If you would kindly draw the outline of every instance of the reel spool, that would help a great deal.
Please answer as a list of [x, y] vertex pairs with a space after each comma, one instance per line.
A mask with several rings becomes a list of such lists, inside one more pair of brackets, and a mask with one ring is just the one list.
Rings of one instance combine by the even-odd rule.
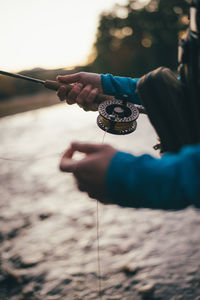
[[108, 100], [101, 103], [98, 108], [99, 114], [97, 118], [97, 125], [103, 130], [110, 133], [119, 135], [123, 135], [131, 133], [136, 130], [137, 124], [136, 119], [137, 119], [139, 115], [139, 111], [138, 110], [133, 103], [121, 100], [113, 99], [112, 100]]

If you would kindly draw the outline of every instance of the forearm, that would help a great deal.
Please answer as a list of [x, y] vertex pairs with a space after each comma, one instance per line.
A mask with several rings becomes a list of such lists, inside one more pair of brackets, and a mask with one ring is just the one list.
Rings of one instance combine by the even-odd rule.
[[127, 153], [119, 152], [114, 156], [110, 164], [107, 174], [107, 187], [111, 201], [122, 206], [140, 208], [165, 209], [182, 209], [190, 205], [195, 205], [196, 207], [200, 207], [200, 157], [200, 145], [192, 146], [184, 147], [180, 154], [166, 154], [160, 159], [156, 159], [148, 155], [137, 157]]
[[138, 96], [136, 88], [139, 78], [122, 77], [118, 76], [114, 76], [110, 74], [101, 74], [101, 76], [103, 91], [105, 94], [112, 95], [118, 99], [123, 99], [123, 96], [126, 95], [128, 96], [128, 100], [133, 102], [136, 104], [141, 104]]

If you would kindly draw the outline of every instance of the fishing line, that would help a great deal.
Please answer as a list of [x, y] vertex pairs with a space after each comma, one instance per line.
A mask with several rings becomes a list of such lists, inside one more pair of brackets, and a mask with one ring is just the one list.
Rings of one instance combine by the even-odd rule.
[[[100, 248], [99, 235], [100, 237], [99, 230], [99, 203], [97, 199], [96, 201], [96, 229], [97, 247], [97, 253], [98, 271], [97, 277], [98, 279], [98, 287], [99, 299], [101, 300], [102, 298], [101, 293], [102, 289], [101, 278], [101, 265], [100, 260], [101, 262], [100, 253]], [[43, 156], [28, 158], [21, 159], [21, 158], [2, 157], [0, 157], [0, 160], [15, 162], [28, 162], [35, 161], [51, 157], [59, 155], [61, 155], [61, 153], [52, 153], [54, 154], [50, 154]], [[106, 132], [105, 131], [102, 140], [102, 145], [104, 142], [105, 136]]]
[[61, 155], [63, 153], [51, 153], [53, 154], [49, 154], [42, 156], [35, 157], [29, 158], [18, 158], [4, 157], [0, 157], [0, 160], [10, 161], [17, 162], [28, 162], [40, 160], [55, 156]]
[[[101, 294], [102, 294], [101, 272], [101, 264], [100, 249], [100, 245], [99, 222], [99, 203], [97, 199], [96, 201], [96, 229], [97, 247], [97, 254], [98, 272], [97, 276], [98, 280], [98, 287], [99, 299], [101, 300], [102, 298]], [[56, 152], [58, 153], [53, 153], [46, 155], [36, 157], [28, 158], [20, 158], [4, 157], [0, 157], [0, 160], [15, 162], [28, 162], [40, 160], [55, 156], [61, 155], [63, 153], [60, 153]], [[102, 144], [104, 144], [105, 136], [107, 132], [105, 131], [103, 135], [102, 142]]]
[[102, 299], [101, 294], [102, 287], [101, 280], [101, 266], [100, 249], [99, 232], [99, 203], [97, 199], [96, 201], [96, 228], [97, 244], [97, 254], [98, 270], [98, 276], [97, 274], [98, 282], [98, 286], [99, 298], [100, 300]]
[[[100, 246], [100, 237], [99, 228], [100, 230], [99, 221], [99, 202], [100, 201], [96, 200], [96, 228], [97, 246], [97, 253], [98, 271], [98, 285], [99, 299], [101, 300], [102, 298], [102, 290], [101, 273], [101, 263]], [[103, 135], [102, 142], [102, 144], [104, 144], [105, 136], [107, 132], [106, 130]]]
[[[105, 131], [102, 140], [102, 145], [104, 142], [105, 136], [107, 132], [114, 134], [121, 135], [127, 134], [135, 131], [137, 124], [136, 120], [141, 112], [144, 113], [143, 107], [141, 107], [141, 110], [132, 103], [127, 101], [129, 95], [123, 95], [123, 100], [111, 99], [113, 100], [107, 100], [107, 96], [100, 94], [95, 98], [95, 103], [99, 104], [98, 108], [99, 114], [97, 118], [97, 123], [99, 127]], [[47, 88], [53, 90], [58, 90], [62, 84], [56, 81], [46, 80], [42, 80], [26, 76], [19, 74], [15, 74], [6, 72], [0, 70], [1, 75], [9, 76], [42, 84]], [[101, 267], [100, 247], [99, 236], [99, 204], [97, 199], [96, 201], [96, 227], [97, 247], [98, 273], [97, 275], [98, 279], [98, 283], [99, 299], [102, 299]], [[26, 162], [35, 161], [57, 155], [59, 155], [62, 153], [56, 153], [48, 155], [30, 158], [21, 158], [0, 157], [0, 160], [10, 161], [17, 162]], [[72, 85], [67, 85], [69, 91], [74, 87]]]

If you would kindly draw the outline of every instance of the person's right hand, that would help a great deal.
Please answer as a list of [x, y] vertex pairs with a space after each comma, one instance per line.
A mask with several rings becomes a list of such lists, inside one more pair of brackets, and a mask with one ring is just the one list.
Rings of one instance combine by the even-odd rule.
[[[101, 75], [96, 73], [80, 72], [78, 73], [62, 76], [57, 76], [57, 78], [58, 82], [63, 83], [63, 87], [62, 85], [57, 92], [57, 94], [61, 101], [66, 100], [67, 104], [72, 104], [76, 103], [86, 111], [91, 110], [93, 111], [98, 109], [98, 104], [94, 101], [97, 95], [102, 92]], [[65, 84], [73, 84], [74, 86], [69, 92], [69, 90]]]
[[[114, 148], [109, 145], [103, 144], [105, 145], [99, 144], [87, 143], [73, 142], [68, 148], [63, 155], [60, 164], [60, 170], [64, 172], [69, 172], [73, 174], [77, 182], [78, 187], [80, 191], [87, 192], [90, 197], [97, 199], [103, 203], [108, 204], [112, 202], [109, 196], [106, 184], [106, 176], [109, 165], [113, 157], [118, 150]], [[77, 152], [85, 154], [83, 159], [78, 160], [72, 159], [75, 152]]]

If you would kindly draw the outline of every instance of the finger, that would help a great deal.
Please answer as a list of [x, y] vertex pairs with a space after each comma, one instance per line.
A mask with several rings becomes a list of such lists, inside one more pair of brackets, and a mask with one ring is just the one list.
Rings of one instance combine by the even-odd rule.
[[88, 192], [88, 196], [93, 199], [96, 199], [96, 194], [92, 192]]
[[102, 148], [102, 145], [101, 144], [97, 144], [85, 143], [73, 142], [71, 145], [73, 151], [77, 151], [88, 154], [90, 153], [97, 152]]
[[64, 152], [64, 153], [61, 159], [60, 164], [59, 166], [61, 171], [66, 172], [73, 172], [74, 169], [75, 171], [75, 167], [76, 163], [72, 158], [74, 152], [71, 146]]
[[80, 78], [80, 74], [78, 73], [74, 73], [76, 74], [72, 74], [63, 76], [58, 75], [56, 79], [60, 82], [63, 83], [72, 83], [79, 82]]
[[78, 189], [83, 192], [87, 192], [89, 196], [89, 197], [94, 198], [96, 198], [97, 193], [93, 190], [91, 190], [90, 186], [87, 181], [87, 183], [82, 182], [84, 181], [79, 180], [76, 178], [77, 179], [76, 181]]
[[86, 189], [85, 185], [77, 181], [77, 185], [79, 190], [83, 192], [87, 191], [86, 190]]
[[99, 104], [95, 103], [93, 103], [90, 110], [93, 111], [98, 111], [98, 108]]
[[61, 101], [65, 100], [67, 91], [67, 88], [65, 86], [61, 86], [58, 90], [57, 92], [57, 96], [59, 97]]
[[97, 111], [98, 110], [98, 106], [100, 106], [96, 103], [92, 103], [94, 102], [90, 103], [85, 104], [84, 102], [84, 105], [81, 105], [79, 104], [80, 107], [84, 109], [84, 111], [87, 111], [85, 112], [90, 111]]
[[76, 103], [76, 101], [75, 100], [71, 100], [67, 98], [66, 101], [67, 104], [71, 105]]
[[82, 90], [76, 100], [78, 104], [82, 104], [87, 103], [87, 98], [92, 89], [92, 86], [90, 85], [86, 85]]
[[67, 100], [74, 103], [76, 102], [76, 99], [80, 93], [83, 87], [84, 86], [80, 83], [76, 85], [75, 85], [69, 93], [67, 97]]
[[98, 94], [99, 90], [96, 88], [94, 89], [92, 89], [90, 93], [89, 92], [87, 99], [86, 97], [86, 102], [89, 103], [95, 102], [94, 101]]
[[62, 158], [72, 158], [74, 152], [71, 145], [70, 144], [70, 148], [69, 146], [68, 149], [63, 153]]
[[103, 204], [106, 205], [111, 204], [113, 203], [106, 194], [102, 193], [98, 191], [89, 191], [87, 192], [89, 196], [89, 197], [95, 199], [99, 201]]
[[93, 189], [89, 188], [91, 189], [87, 189], [87, 192], [90, 198], [96, 199], [102, 202], [105, 200], [103, 200], [105, 197], [104, 193], [99, 190]]
[[60, 167], [59, 165], [61, 171], [66, 172], [73, 173], [75, 171], [76, 167], [77, 161], [76, 161], [72, 159], [63, 157], [61, 160], [60, 165]]

